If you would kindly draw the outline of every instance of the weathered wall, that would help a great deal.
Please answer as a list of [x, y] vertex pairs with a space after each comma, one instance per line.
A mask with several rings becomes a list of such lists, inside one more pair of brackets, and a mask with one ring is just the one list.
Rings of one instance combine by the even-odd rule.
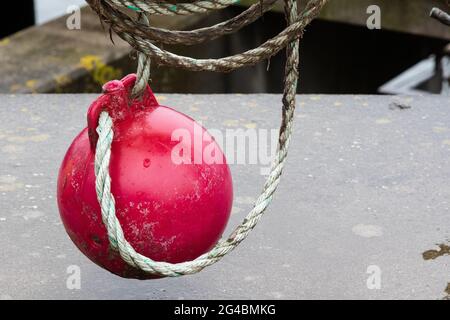
[[[450, 12], [450, 5], [448, 5], [446, 0], [330, 0], [322, 13], [321, 18], [332, 21], [361, 25], [366, 25], [368, 14], [365, 12], [370, 5], [377, 5], [381, 8], [382, 14], [382, 27], [387, 30], [406, 32], [414, 34], [444, 38], [450, 40], [450, 34], [449, 29], [444, 26], [440, 25], [428, 17], [432, 7], [439, 7]], [[246, 6], [255, 0], [241, 0], [241, 4]], [[280, 2], [274, 10], [282, 11], [282, 6]], [[308, 0], [299, 0], [301, 6], [305, 4]]]

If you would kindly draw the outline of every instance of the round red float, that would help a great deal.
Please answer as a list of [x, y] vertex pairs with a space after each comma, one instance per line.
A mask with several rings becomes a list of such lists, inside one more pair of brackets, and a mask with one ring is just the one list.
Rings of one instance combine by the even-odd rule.
[[[111, 249], [105, 227], [103, 223], [95, 189], [94, 161], [97, 138], [96, 129], [100, 112], [107, 111], [113, 120], [114, 138], [111, 149], [111, 161], [109, 171], [112, 183], [111, 190], [116, 202], [116, 214], [124, 232], [125, 237], [137, 252], [154, 260], [175, 263], [192, 260], [211, 249], [219, 239], [225, 228], [231, 211], [233, 194], [231, 174], [224, 155], [214, 140], [203, 127], [187, 116], [170, 108], [159, 105], [149, 86], [141, 99], [131, 99], [130, 95], [136, 79], [134, 74], [119, 81], [112, 81], [104, 86], [104, 94], [91, 105], [88, 114], [88, 127], [77, 136], [67, 152], [60, 169], [58, 180], [58, 204], [62, 220], [69, 236], [79, 249], [96, 264], [122, 277], [144, 279], [155, 278], [126, 264], [117, 251]], [[213, 149], [213, 162], [209, 157]]]

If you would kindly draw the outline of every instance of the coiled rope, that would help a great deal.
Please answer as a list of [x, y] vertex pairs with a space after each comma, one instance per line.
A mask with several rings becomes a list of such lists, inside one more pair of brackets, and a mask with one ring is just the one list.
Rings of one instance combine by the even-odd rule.
[[[187, 38], [194, 39], [198, 34], [201, 41], [207, 40], [209, 36], [201, 29], [184, 32], [150, 28], [144, 13], [164, 12], [169, 4], [140, 0], [86, 0], [102, 19], [109, 23], [115, 32], [140, 52], [139, 58], [138, 79], [132, 95], [139, 95], [144, 89], [150, 73], [150, 59], [158, 63], [198, 71], [219, 71], [226, 72], [260, 62], [287, 47], [287, 60], [285, 70], [282, 116], [277, 151], [267, 180], [260, 195], [251, 210], [243, 221], [227, 239], [220, 240], [213, 249], [192, 261], [175, 264], [155, 261], [136, 252], [125, 238], [121, 225], [116, 216], [115, 201], [111, 191], [111, 180], [109, 173], [111, 146], [114, 136], [112, 119], [106, 111], [101, 113], [97, 130], [99, 137], [96, 148], [95, 162], [96, 190], [101, 209], [103, 223], [106, 227], [112, 248], [118, 251], [125, 262], [132, 266], [150, 274], [158, 276], [175, 277], [196, 273], [217, 262], [239, 245], [256, 225], [269, 205], [278, 186], [286, 160], [291, 137], [294, 117], [297, 85], [299, 75], [298, 71], [299, 57], [299, 41], [307, 24], [316, 17], [328, 0], [310, 0], [302, 12], [298, 13], [296, 0], [284, 0], [285, 12], [288, 27], [277, 36], [254, 49], [227, 58], [199, 60], [187, 57], [178, 56], [158, 48], [152, 43], [154, 34], [168, 33], [173, 35], [172, 40], [182, 34]], [[245, 18], [238, 18], [225, 24], [237, 29], [253, 19], [257, 12], [254, 8], [266, 10], [276, 1], [264, 0], [258, 4], [251, 7], [242, 14]], [[196, 2], [183, 6], [183, 10], [191, 10], [195, 7], [207, 10], [217, 9], [233, 2], [211, 0]], [[137, 8], [141, 13], [137, 21], [122, 16], [114, 6]], [[210, 37], [220, 36], [228, 33], [221, 24], [209, 28], [217, 32]], [[131, 30], [133, 25], [137, 26], [135, 32]]]
[[166, 15], [170, 16], [177, 15], [187, 15], [205, 13], [214, 10], [218, 10], [226, 8], [231, 5], [239, 2], [239, 0], [232, 0], [196, 1], [192, 3], [179, 3], [175, 4], [162, 1], [153, 1], [131, 0], [130, 1], [124, 0], [107, 0], [108, 2], [120, 7], [124, 7], [145, 12], [152, 15]]

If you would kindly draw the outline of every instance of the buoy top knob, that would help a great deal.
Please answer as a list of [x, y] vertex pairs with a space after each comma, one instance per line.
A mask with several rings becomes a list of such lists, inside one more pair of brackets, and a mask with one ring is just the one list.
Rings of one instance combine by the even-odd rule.
[[103, 93], [101, 96], [92, 103], [88, 111], [87, 118], [89, 133], [89, 137], [92, 150], [94, 150], [98, 139], [98, 136], [96, 130], [101, 112], [106, 111], [113, 120], [114, 123], [125, 119], [135, 113], [145, 109], [158, 107], [159, 105], [149, 85], [148, 84], [142, 96], [134, 99], [132, 96], [132, 90], [136, 81], [136, 74], [131, 74], [120, 80], [115, 80], [108, 82], [102, 87]]

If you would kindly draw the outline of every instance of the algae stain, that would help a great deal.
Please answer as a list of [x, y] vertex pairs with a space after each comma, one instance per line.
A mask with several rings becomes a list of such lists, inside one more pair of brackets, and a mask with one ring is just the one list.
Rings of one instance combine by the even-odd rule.
[[36, 89], [38, 85], [38, 80], [34, 79], [31, 79], [27, 81], [26, 82], [25, 84], [28, 89], [29, 89], [34, 93], [36, 93]]
[[80, 59], [80, 64], [79, 62], [80, 67], [85, 69], [90, 72], [92, 77], [95, 82], [101, 85], [109, 81], [122, 77], [122, 70], [111, 66], [104, 63], [101, 57], [94, 55], [86, 55]]
[[1, 39], [0, 42], [0, 46], [8, 46], [6, 45], [10, 44], [11, 40], [10, 42], [10, 38], [3, 38], [5, 39]]
[[63, 88], [70, 84], [71, 80], [72, 79], [68, 76], [63, 74], [62, 75], [58, 75], [54, 76], [54, 80], [56, 85], [56, 92], [59, 93], [63, 93]]
[[237, 127], [239, 124], [239, 120], [232, 119], [228, 119], [223, 122], [223, 126], [224, 125], [228, 127]]
[[[445, 244], [440, 244], [438, 245], [439, 249], [437, 250], [429, 250], [425, 251], [422, 255], [424, 260], [434, 260], [440, 257], [450, 255], [450, 246]], [[444, 300], [450, 300], [450, 283], [447, 283], [446, 289], [444, 291], [445, 295], [443, 299]]]
[[257, 128], [257, 124], [255, 123], [246, 123], [244, 126], [245, 128], [250, 129], [255, 129]]
[[422, 255], [424, 260], [434, 260], [438, 258], [446, 255], [450, 255], [450, 246], [449, 246], [445, 244], [439, 244], [439, 250], [429, 250], [425, 251]]
[[450, 283], [448, 283], [446, 289], [444, 291], [446, 295], [443, 299], [444, 300], [450, 300]]
[[435, 127], [433, 127], [432, 130], [434, 133], [445, 133], [449, 131], [449, 128], [445, 127], [437, 126]]
[[80, 60], [80, 66], [84, 68], [88, 71], [93, 71], [96, 67], [99, 64], [103, 64], [100, 57], [93, 55], [89, 55], [82, 57]]
[[380, 125], [389, 124], [392, 122], [390, 119], [386, 118], [379, 118], [381, 119], [377, 119], [375, 123]]

